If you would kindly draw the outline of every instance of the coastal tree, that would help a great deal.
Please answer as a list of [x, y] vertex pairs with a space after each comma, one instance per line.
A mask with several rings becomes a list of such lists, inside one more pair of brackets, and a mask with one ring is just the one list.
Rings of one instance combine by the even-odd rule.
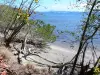
[[[67, 75], [65, 74], [72, 75], [76, 75], [74, 74], [78, 75], [76, 74], [81, 75], [91, 75], [95, 74], [94, 69], [95, 71], [95, 67], [99, 67], [98, 64], [99, 63], [98, 60], [100, 60], [100, 57], [99, 56], [97, 57], [94, 43], [95, 37], [99, 36], [98, 34], [100, 33], [99, 28], [100, 30], [100, 24], [99, 19], [100, 19], [99, 15], [100, 17], [99, 12], [100, 10], [98, 9], [100, 8], [99, 5], [100, 4], [99, 0], [92, 0], [94, 1], [90, 0], [90, 1], [88, 0], [87, 2], [87, 6], [88, 12], [87, 10], [88, 16], [85, 20], [84, 20], [82, 25], [81, 26], [79, 33], [81, 33], [80, 36], [79, 38], [78, 36], [79, 46], [77, 53], [69, 63], [68, 62], [62, 65], [64, 67], [60, 67], [59, 71], [58, 69], [58, 74]], [[88, 48], [89, 47], [93, 48], [91, 50], [93, 56], [93, 60], [90, 59], [88, 62], [88, 64], [84, 64], [86, 63], [85, 60], [87, 58], [85, 58]], [[90, 67], [91, 63], [93, 66], [91, 69]], [[97, 61], [94, 60], [96, 56], [97, 60]], [[72, 33], [75, 35], [76, 35], [78, 34]], [[94, 62], [94, 64], [93, 64], [90, 62]]]
[[[100, 32], [100, 17], [99, 13], [100, 13], [99, 7], [100, 1], [96, 0], [88, 0], [87, 5], [89, 11], [88, 16], [83, 22], [83, 24], [81, 26], [80, 31], [81, 29], [80, 34], [81, 32], [79, 39], [79, 47], [77, 53], [70, 62], [67, 62], [63, 64], [56, 63], [48, 60], [44, 58], [43, 59], [58, 65], [54, 66], [52, 66], [47, 64], [43, 64], [38, 62], [37, 63], [44, 65], [49, 66], [53, 68], [59, 68], [58, 73], [57, 75], [60, 74], [65, 75], [69, 74], [67, 75], [75, 75], [75, 73], [76, 71], [78, 75], [93, 75], [94, 67], [100, 67], [98, 66], [98, 62], [100, 58], [100, 56], [97, 61], [91, 60], [94, 61], [93, 67], [91, 68], [89, 68], [90, 64], [91, 64], [89, 60], [88, 64], [84, 65], [85, 61], [85, 55], [88, 47], [91, 46], [93, 51], [92, 51], [95, 56], [92, 57], [94, 57], [96, 56], [94, 44], [94, 39], [95, 39], [94, 37], [98, 35]], [[4, 32], [6, 46], [10, 46], [9, 45], [12, 41], [19, 42], [21, 43], [22, 41], [22, 45], [21, 49], [24, 49], [20, 51], [20, 50], [15, 48], [18, 53], [14, 55], [18, 55], [18, 60], [20, 64], [20, 59], [19, 54], [23, 54], [25, 56], [22, 56], [26, 59], [27, 56], [31, 55], [35, 55], [40, 57], [41, 59], [42, 57], [29, 50], [26, 53], [25, 48], [25, 44], [29, 44], [36, 45], [35, 43], [31, 41], [27, 41], [28, 39], [28, 35], [30, 32], [34, 33], [32, 32], [37, 32], [39, 33], [35, 35], [40, 35], [38, 36], [45, 40], [44, 42], [51, 42], [53, 39], [53, 41], [57, 38], [53, 35], [52, 34], [55, 27], [51, 26], [48, 24], [46, 24], [41, 21], [34, 21], [28, 20], [28, 18], [31, 14], [29, 13], [31, 13], [30, 9], [31, 11], [31, 6], [33, 2], [33, 0], [32, 1], [29, 6], [27, 11], [22, 9], [24, 5], [27, 1], [27, 0], [24, 3], [23, 0], [22, 1], [22, 2], [20, 6], [20, 8], [13, 8], [13, 11], [11, 6], [10, 9], [11, 7], [10, 13], [11, 15], [13, 12], [14, 16], [8, 19], [12, 19], [9, 21], [6, 17], [5, 19], [8, 23], [6, 24], [7, 26]], [[28, 31], [27, 31], [23, 40], [19, 39], [16, 40], [15, 38], [23, 28], [24, 31], [25, 29], [24, 27], [28, 28]], [[81, 59], [80, 64], [78, 61], [80, 57]], [[29, 30], [32, 28], [33, 31]], [[36, 4], [37, 2], [37, 0], [36, 0]], [[33, 28], [36, 27], [36, 29]], [[32, 24], [34, 25], [29, 25]], [[2, 12], [4, 12], [3, 10]], [[6, 13], [8, 14], [8, 12]], [[0, 16], [2, 16], [1, 14]], [[8, 16], [10, 15], [6, 15]], [[72, 32], [71, 34], [73, 34]], [[11, 12], [12, 10], [12, 13]]]
[[[28, 52], [25, 48], [26, 44], [32, 45], [38, 48], [43, 48], [46, 44], [46, 43], [50, 42], [54, 42], [56, 39], [56, 37], [53, 32], [55, 28], [56, 27], [49, 25], [51, 24], [46, 24], [42, 21], [38, 20], [33, 20], [29, 19], [31, 15], [32, 14], [36, 15], [35, 9], [41, 5], [37, 4], [40, 2], [37, 0], [30, 0], [32, 1], [25, 0], [21, 0], [21, 2], [19, 6], [14, 6], [14, 2], [15, 3], [17, 2], [14, 0], [10, 0], [12, 1], [8, 1], [4, 4], [0, 6], [2, 7], [0, 9], [1, 9], [0, 13], [1, 19], [0, 17], [1, 25], [0, 24], [2, 30], [3, 29], [2, 31], [4, 35], [4, 39], [5, 45], [6, 47], [10, 47], [11, 42], [22, 43], [21, 49], [16, 49], [15, 47], [15, 49], [17, 52], [17, 54], [14, 54], [18, 56], [18, 62], [21, 63], [19, 55], [21, 54], [25, 56], [22, 57], [25, 57], [26, 55], [26, 54], [31, 55], [31, 53], [29, 54], [29, 50]], [[34, 42], [34, 40], [36, 41], [38, 42]], [[27, 2], [28, 4], [26, 7]], [[13, 2], [13, 6], [12, 4]]]

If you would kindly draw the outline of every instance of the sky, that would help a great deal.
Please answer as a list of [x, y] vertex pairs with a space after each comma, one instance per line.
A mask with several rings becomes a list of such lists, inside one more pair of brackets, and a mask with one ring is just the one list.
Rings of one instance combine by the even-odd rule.
[[84, 11], [85, 10], [86, 2], [85, 1], [79, 2], [76, 1], [78, 0], [57, 0], [59, 1], [55, 0], [57, 1], [51, 0], [41, 0], [40, 4], [41, 3], [40, 9], [39, 7], [37, 10], [46, 11]]
[[[38, 11], [43, 11], [41, 12], [48, 11], [80, 11], [78, 12], [83, 11], [85, 10], [86, 3], [86, 0], [82, 0], [81, 2], [77, 2], [77, 0], [40, 0], [39, 4], [40, 6], [35, 10]], [[20, 4], [21, 0], [16, 0], [16, 6], [18, 6]], [[0, 0], [0, 3], [4, 3], [3, 2], [1, 2], [5, 0]], [[9, 1], [11, 0], [7, 0], [5, 1]]]

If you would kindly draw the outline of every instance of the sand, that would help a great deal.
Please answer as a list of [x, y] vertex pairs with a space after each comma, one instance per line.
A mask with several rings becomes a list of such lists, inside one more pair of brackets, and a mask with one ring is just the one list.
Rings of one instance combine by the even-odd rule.
[[[46, 49], [47, 53], [43, 53], [39, 54], [40, 56], [44, 58], [54, 62], [58, 64], [59, 63], [65, 63], [71, 60], [75, 55], [77, 53], [78, 45], [76, 47], [72, 48], [66, 44], [62, 43], [57, 44], [59, 43], [56, 44], [55, 42], [54, 44], [50, 44], [50, 49]], [[45, 64], [52, 65], [56, 65], [53, 63], [49, 63], [51, 62], [46, 61], [41, 58], [37, 56], [32, 56], [31, 58], [38, 62]], [[85, 63], [87, 63], [93, 59], [92, 56], [91, 50], [88, 49], [85, 57], [86, 59], [85, 58]], [[100, 53], [98, 50], [97, 53], [98, 57], [100, 54]], [[23, 63], [28, 63], [26, 61]], [[92, 61], [91, 63], [93, 63]], [[35, 62], [34, 64], [36, 64]]]

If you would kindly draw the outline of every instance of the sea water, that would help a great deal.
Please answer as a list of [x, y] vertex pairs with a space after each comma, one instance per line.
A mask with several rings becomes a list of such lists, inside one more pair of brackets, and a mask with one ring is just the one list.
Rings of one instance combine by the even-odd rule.
[[[87, 13], [85, 12], [73, 12], [59, 11], [51, 11], [49, 12], [36, 12], [38, 13], [34, 15], [33, 13], [31, 17], [30, 18], [30, 19], [37, 20], [41, 20], [45, 22], [46, 24], [50, 24], [54, 26], [56, 26], [55, 33], [57, 35], [59, 35], [57, 32], [58, 30], [61, 31], [67, 31], [74, 32], [79, 30], [78, 26], [79, 27], [84, 23], [81, 21], [85, 20], [83, 19], [87, 17]], [[61, 34], [60, 33], [60, 37], [57, 38], [58, 43], [60, 40], [60, 42], [63, 41], [67, 41], [67, 42], [71, 40], [72, 42], [74, 38], [74, 40], [76, 39], [72, 36], [69, 35], [71, 34], [69, 34], [63, 33], [65, 34]], [[94, 44], [100, 44], [100, 41], [99, 43], [100, 39], [99, 41], [96, 39], [95, 38], [96, 43]]]

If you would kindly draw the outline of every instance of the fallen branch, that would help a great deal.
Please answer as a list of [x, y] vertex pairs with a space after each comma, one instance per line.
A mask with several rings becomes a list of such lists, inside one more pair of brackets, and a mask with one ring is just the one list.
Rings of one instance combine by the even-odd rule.
[[[27, 44], [33, 45], [39, 48], [41, 48], [46, 44], [41, 43], [43, 42], [38, 42], [36, 43], [32, 41], [34, 40], [27, 40], [26, 43]], [[18, 39], [12, 41], [15, 42], [20, 43], [24, 42], [24, 40]]]
[[46, 61], [54, 64], [60, 64], [55, 62], [42, 57], [43, 56], [41, 56], [37, 54], [30, 53], [28, 54], [24, 56], [23, 56], [26, 60], [27, 55], [28, 56], [34, 55], [39, 57], [40, 58], [41, 58]]
[[[37, 61], [29, 57], [27, 58], [30, 58], [25, 60], [30, 61], [31, 61], [38, 64], [38, 65], [50, 67], [55, 68], [59, 68], [63, 67], [63, 64], [61, 63], [54, 65], [45, 64]], [[71, 65], [74, 63], [66, 63], [66, 65], [70, 65], [70, 67], [73, 67]], [[77, 65], [77, 68], [81, 68], [79, 64], [75, 64]], [[32, 60], [29, 60], [30, 59]]]

